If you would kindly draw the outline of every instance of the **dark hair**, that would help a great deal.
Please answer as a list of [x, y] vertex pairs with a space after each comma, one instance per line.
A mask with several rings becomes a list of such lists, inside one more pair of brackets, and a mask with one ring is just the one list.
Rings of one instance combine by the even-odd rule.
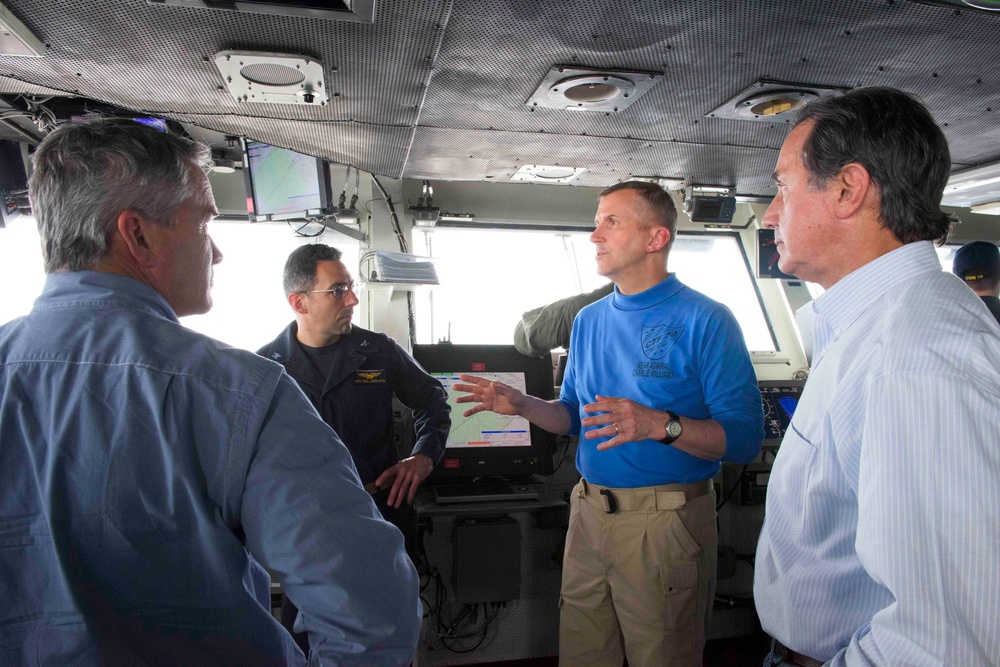
[[191, 177], [194, 169], [207, 170], [212, 164], [208, 147], [128, 119], [93, 116], [84, 120], [64, 123], [43, 139], [32, 158], [33, 170], [30, 181], [29, 196], [40, 235], [46, 273], [89, 269], [105, 255], [120, 213], [131, 208], [157, 224], [166, 227], [174, 225], [177, 211], [200, 187], [208, 187], [207, 181]]
[[296, 292], [308, 291], [312, 287], [316, 279], [316, 272], [318, 261], [336, 261], [341, 259], [342, 253], [336, 248], [323, 244], [302, 245], [291, 253], [286, 261], [283, 272], [283, 286], [286, 297]]
[[675, 205], [670, 195], [659, 184], [643, 181], [625, 181], [613, 185], [603, 190], [599, 195], [598, 200], [612, 193], [623, 190], [632, 190], [636, 192], [647, 207], [647, 211], [652, 217], [650, 224], [666, 227], [670, 233], [670, 238], [667, 248], [668, 252], [676, 237], [677, 213]]
[[795, 124], [811, 121], [815, 124], [804, 144], [802, 159], [809, 176], [810, 188], [820, 189], [847, 164], [857, 162], [867, 170], [879, 193], [881, 222], [903, 243], [927, 240], [945, 241], [951, 231], [952, 217], [940, 210], [940, 201], [950, 173], [950, 154], [946, 138], [923, 103], [913, 96], [892, 88], [872, 87], [853, 90], [844, 95], [820, 100], [805, 107]]

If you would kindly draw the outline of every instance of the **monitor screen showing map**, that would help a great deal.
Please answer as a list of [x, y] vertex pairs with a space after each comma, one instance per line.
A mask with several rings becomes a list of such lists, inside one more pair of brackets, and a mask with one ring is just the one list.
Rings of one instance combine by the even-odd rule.
[[[497, 414], [489, 411], [483, 411], [468, 417], [463, 416], [464, 411], [468, 410], [470, 406], [466, 404], [457, 404], [457, 399], [462, 393], [452, 391], [452, 385], [461, 382], [458, 371], [451, 373], [430, 373], [440, 381], [448, 394], [448, 402], [452, 409], [451, 416], [452, 424], [445, 449], [472, 447], [490, 448], [495, 447], [531, 447], [530, 423], [522, 417]], [[507, 372], [489, 373], [485, 372], [475, 374], [489, 380], [501, 382], [517, 389], [522, 392], [526, 392], [525, 376], [523, 372]]]
[[305, 216], [308, 212], [317, 213], [329, 207], [329, 186], [324, 162], [320, 159], [285, 149], [253, 141], [245, 141], [246, 180], [248, 187], [248, 212], [257, 219], [276, 219]]
[[550, 357], [531, 357], [520, 354], [512, 345], [473, 345], [438, 344], [413, 346], [413, 355], [426, 371], [439, 380], [447, 391], [452, 423], [442, 461], [432, 472], [430, 480], [502, 478], [523, 479], [535, 474], [552, 473], [555, 436], [529, 423], [526, 419], [482, 411], [467, 418], [462, 414], [475, 404], [456, 402], [463, 393], [452, 390], [455, 384], [464, 383], [458, 378], [464, 374], [504, 383], [527, 394], [547, 400], [553, 398], [553, 371]]

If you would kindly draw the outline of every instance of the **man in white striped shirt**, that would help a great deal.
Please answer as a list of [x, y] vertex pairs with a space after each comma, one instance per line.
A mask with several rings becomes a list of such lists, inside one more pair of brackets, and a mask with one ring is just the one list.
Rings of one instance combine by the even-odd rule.
[[926, 108], [914, 98], [893, 89], [868, 88], [807, 106], [782, 148], [774, 176], [779, 190], [764, 218], [764, 227], [774, 228], [781, 270], [824, 286], [825, 294], [813, 302], [815, 343], [812, 372], [770, 476], [764, 526], [756, 557], [755, 599], [763, 627], [776, 641], [766, 665], [904, 665], [908, 667], [1000, 665], [1000, 337], [988, 312], [961, 280], [942, 270], [931, 242], [947, 238], [951, 220], [938, 208], [951, 165], [946, 139]]

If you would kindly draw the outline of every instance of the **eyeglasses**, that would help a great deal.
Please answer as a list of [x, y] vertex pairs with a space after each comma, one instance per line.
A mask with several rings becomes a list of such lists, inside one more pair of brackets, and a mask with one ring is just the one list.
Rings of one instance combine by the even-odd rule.
[[324, 293], [331, 293], [335, 298], [340, 299], [344, 297], [347, 292], [351, 292], [357, 294], [356, 289], [356, 283], [352, 282], [341, 285], [337, 285], [330, 289], [322, 290], [316, 290], [300, 291], [299, 294]]

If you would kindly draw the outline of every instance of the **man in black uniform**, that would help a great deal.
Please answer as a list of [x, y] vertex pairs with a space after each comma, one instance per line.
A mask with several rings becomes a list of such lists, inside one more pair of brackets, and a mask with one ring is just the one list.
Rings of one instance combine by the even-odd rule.
[[[283, 287], [296, 319], [274, 340], [257, 353], [282, 364], [309, 398], [325, 422], [332, 426], [349, 450], [363, 484], [372, 494], [383, 516], [402, 530], [410, 557], [415, 558], [416, 516], [411, 504], [419, 486], [442, 457], [450, 426], [450, 409], [442, 384], [426, 373], [412, 357], [389, 336], [352, 326], [353, 308], [359, 303], [351, 276], [337, 249], [323, 244], [304, 245], [291, 253], [284, 268]], [[393, 442], [392, 396], [413, 410], [417, 438], [411, 456], [399, 461]], [[291, 632], [298, 610], [285, 598], [282, 609], [282, 623]], [[302, 646], [306, 635], [293, 633]]]
[[953, 263], [953, 272], [965, 281], [968, 286], [979, 296], [1000, 325], [1000, 264], [1000, 250], [995, 244], [983, 241], [975, 241], [964, 245], [957, 251]]

